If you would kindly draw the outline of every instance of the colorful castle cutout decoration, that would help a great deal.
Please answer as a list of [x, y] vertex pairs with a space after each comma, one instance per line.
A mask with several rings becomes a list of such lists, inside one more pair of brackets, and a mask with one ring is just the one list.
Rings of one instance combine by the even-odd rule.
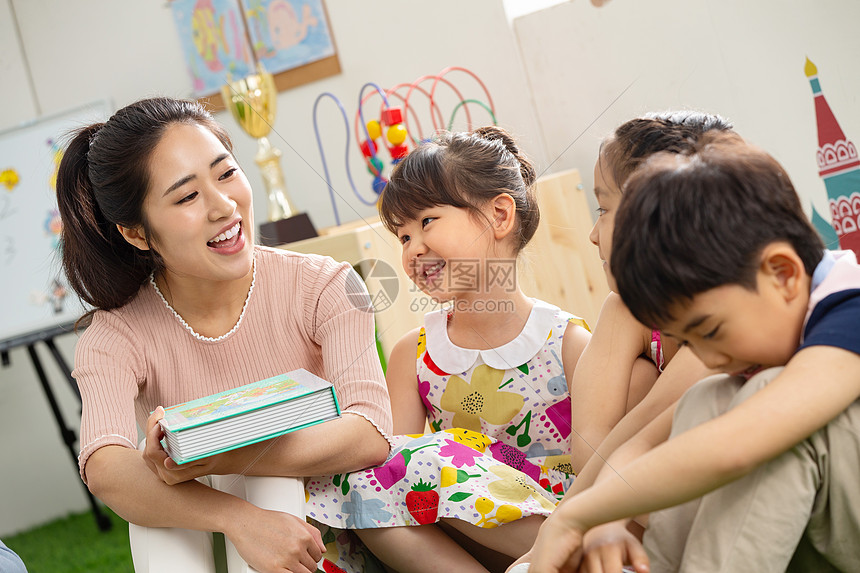
[[854, 143], [845, 136], [822, 92], [818, 77], [817, 67], [807, 57], [805, 71], [813, 91], [818, 133], [818, 146], [817, 160], [820, 176], [824, 181], [828, 197], [832, 224], [828, 224], [824, 218], [813, 208], [813, 223], [828, 248], [852, 250], [860, 257], [860, 158]]

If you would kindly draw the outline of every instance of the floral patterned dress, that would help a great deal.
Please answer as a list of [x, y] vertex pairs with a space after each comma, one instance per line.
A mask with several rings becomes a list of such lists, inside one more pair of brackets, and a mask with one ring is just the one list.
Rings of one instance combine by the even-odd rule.
[[498, 441], [489, 447], [493, 456], [522, 471], [560, 499], [572, 481], [569, 439], [571, 428], [571, 403], [561, 357], [563, 335], [570, 322], [589, 329], [585, 321], [542, 301], [536, 301], [524, 328], [517, 338], [501, 347], [482, 351], [458, 347], [448, 339], [447, 324], [450, 316], [436, 312], [425, 315], [425, 327], [421, 330], [417, 355], [417, 369], [419, 388], [431, 428], [437, 431], [444, 428], [464, 428], [486, 435]]
[[[349, 529], [422, 525], [436, 522], [442, 518], [456, 518], [483, 528], [493, 528], [531, 515], [549, 515], [572, 477], [563, 471], [569, 465], [570, 401], [560, 362], [562, 336], [568, 322], [586, 323], [543, 302], [536, 303], [517, 344], [511, 343], [493, 351], [464, 351], [480, 354], [508, 351], [515, 367], [495, 368], [480, 358], [456, 370], [457, 376], [446, 374], [437, 364], [453, 365], [442, 358], [450, 349], [435, 346], [438, 322], [447, 341], [445, 314], [437, 322], [429, 313], [417, 348], [419, 389], [428, 411], [434, 413], [430, 419], [434, 434], [391, 437], [392, 448], [388, 459], [382, 466], [345, 474], [306, 479], [306, 515], [321, 529], [327, 549], [322, 565], [325, 572], [382, 571], [378, 563]], [[455, 360], [465, 360], [460, 352]], [[429, 360], [428, 347], [435, 359]]]

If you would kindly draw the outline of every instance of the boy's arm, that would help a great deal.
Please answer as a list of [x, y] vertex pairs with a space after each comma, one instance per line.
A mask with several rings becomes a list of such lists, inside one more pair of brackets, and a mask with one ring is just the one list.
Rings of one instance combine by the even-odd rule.
[[[590, 458], [576, 478], [565, 498], [575, 495], [593, 484], [596, 477], [605, 464], [605, 460], [618, 448], [630, 439], [668, 408], [674, 411], [674, 407], [684, 392], [699, 380], [713, 373], [686, 347], [682, 347], [668, 364], [646, 397], [619, 422], [601, 443], [595, 455]], [[665, 441], [669, 434], [668, 429], [661, 441]], [[671, 425], [671, 414], [668, 423]]]
[[574, 370], [565, 363], [572, 403], [572, 421], [571, 446], [573, 471], [578, 474], [605, 437], [625, 414], [633, 365], [637, 358], [642, 353], [644, 341], [643, 326], [634, 319], [616, 293], [610, 293], [602, 307], [591, 338]]
[[386, 380], [391, 400], [394, 429], [394, 434], [419, 434], [424, 433], [427, 414], [419, 393], [417, 377], [417, 356], [419, 327], [408, 333], [396, 343], [390, 355], [386, 374]]
[[[588, 491], [575, 497], [570, 489], [560, 504], [541, 527], [537, 540], [530, 551], [516, 562], [531, 562], [530, 572], [539, 571], [577, 571], [581, 559], [588, 557], [588, 566], [593, 567], [598, 563], [613, 562], [620, 549], [623, 549], [637, 566], [643, 563], [640, 552], [636, 550], [627, 537], [616, 537], [622, 545], [600, 543], [590, 548], [595, 554], [589, 557], [585, 554], [583, 544], [584, 530], [571, 527], [561, 510], [582, 495], [587, 495]], [[598, 484], [603, 481], [617, 478], [618, 468], [623, 468], [632, 460], [636, 459], [667, 439], [671, 431], [672, 419], [676, 403], [672, 404], [633, 437], [618, 448], [608, 460], [601, 460], [601, 464], [589, 464], [590, 469], [594, 472]], [[607, 525], [607, 531], [624, 529], [625, 523], [618, 520]], [[581, 480], [578, 475], [574, 484]]]
[[[562, 562], [579, 550], [583, 532], [597, 524], [673, 506], [697, 498], [745, 474], [758, 465], [782, 453], [828, 423], [860, 396], [860, 355], [836, 347], [812, 346], [799, 351], [772, 382], [747, 400], [720, 416], [673, 438], [588, 490], [562, 504], [542, 528], [538, 543], [564, 542], [564, 555], [557, 558]], [[534, 573], [559, 570], [539, 562]]]

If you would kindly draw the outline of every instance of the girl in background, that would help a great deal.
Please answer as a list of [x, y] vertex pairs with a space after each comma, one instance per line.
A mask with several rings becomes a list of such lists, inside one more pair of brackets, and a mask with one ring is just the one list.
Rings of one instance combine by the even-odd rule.
[[[732, 126], [719, 116], [691, 111], [675, 111], [651, 114], [625, 122], [602, 142], [594, 171], [594, 191], [598, 206], [598, 217], [589, 237], [598, 249], [611, 291], [602, 308], [590, 342], [573, 377], [572, 392], [576, 397], [573, 407], [573, 431], [571, 438], [574, 471], [579, 473], [613, 428], [648, 394], [648, 399], [626, 421], [626, 425], [636, 420], [636, 431], [681, 396], [689, 385], [707, 372], [689, 350], [679, 350], [677, 344], [664, 338], [660, 332], [642, 325], [632, 316], [616, 293], [615, 281], [609, 268], [615, 213], [621, 200], [624, 182], [638, 166], [656, 152], [680, 153], [691, 149], [703, 134], [712, 130], [727, 131]], [[679, 361], [667, 377], [662, 374], [677, 353]], [[649, 393], [657, 374], [661, 381], [655, 392]]]
[[[703, 134], [713, 131], [731, 131], [731, 124], [719, 116], [695, 111], [672, 111], [648, 114], [621, 124], [601, 145], [594, 169], [594, 191], [598, 206], [598, 217], [590, 235], [591, 241], [597, 246], [611, 291], [600, 312], [593, 335], [580, 360], [573, 377], [572, 392], [574, 396], [571, 442], [573, 465], [578, 477], [562, 502], [593, 485], [601, 471], [612, 472], [605, 460], [658, 416], [672, 416], [676, 404], [685, 391], [696, 382], [712, 373], [692, 352], [637, 321], [618, 296], [610, 267], [613, 234], [624, 230], [615, 228], [615, 213], [621, 201], [624, 183], [637, 167], [654, 154], [660, 152], [680, 153], [692, 150]], [[644, 564], [647, 559], [632, 531], [641, 538], [642, 528], [638, 523], [626, 520], [596, 527], [586, 534], [583, 571], [620, 571], [623, 563]], [[652, 446], [644, 443], [625, 446], [631, 457]], [[688, 505], [673, 511], [680, 512], [693, 511]], [[527, 555], [520, 560], [526, 562], [531, 558]]]

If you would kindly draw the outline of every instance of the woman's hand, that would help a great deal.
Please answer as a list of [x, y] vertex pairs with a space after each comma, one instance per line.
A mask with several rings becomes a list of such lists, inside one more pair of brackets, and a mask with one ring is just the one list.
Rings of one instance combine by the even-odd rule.
[[166, 484], [173, 485], [192, 480], [205, 475], [233, 473], [222, 469], [226, 461], [226, 454], [219, 454], [180, 465], [170, 458], [162, 447], [160, 442], [164, 435], [163, 431], [158, 421], [164, 417], [164, 409], [159, 406], [149, 417], [146, 424], [146, 443], [143, 452], [143, 457], [148, 467]]
[[594, 527], [587, 532], [584, 538], [583, 549], [584, 554], [579, 573], [622, 573], [622, 567], [626, 564], [632, 565], [637, 572], [644, 573], [649, 572], [649, 560], [639, 540], [627, 529], [625, 520], [621, 520]]
[[530, 551], [531, 564], [529, 568], [529, 573], [575, 573], [582, 559], [582, 546], [584, 530], [577, 526], [568, 522], [558, 513], [553, 513], [541, 526], [536, 542]]
[[224, 532], [237, 549], [241, 557], [256, 570], [262, 573], [314, 573], [325, 549], [320, 532], [305, 521], [287, 513], [267, 510], [248, 504], [247, 510], [237, 515]]
[[143, 452], [143, 459], [150, 470], [164, 481], [161, 471], [165, 468], [165, 462], [170, 458], [162, 447], [160, 442], [164, 435], [162, 428], [158, 422], [164, 417], [164, 410], [160, 405], [150, 415], [146, 422], [145, 435], [145, 446]]

